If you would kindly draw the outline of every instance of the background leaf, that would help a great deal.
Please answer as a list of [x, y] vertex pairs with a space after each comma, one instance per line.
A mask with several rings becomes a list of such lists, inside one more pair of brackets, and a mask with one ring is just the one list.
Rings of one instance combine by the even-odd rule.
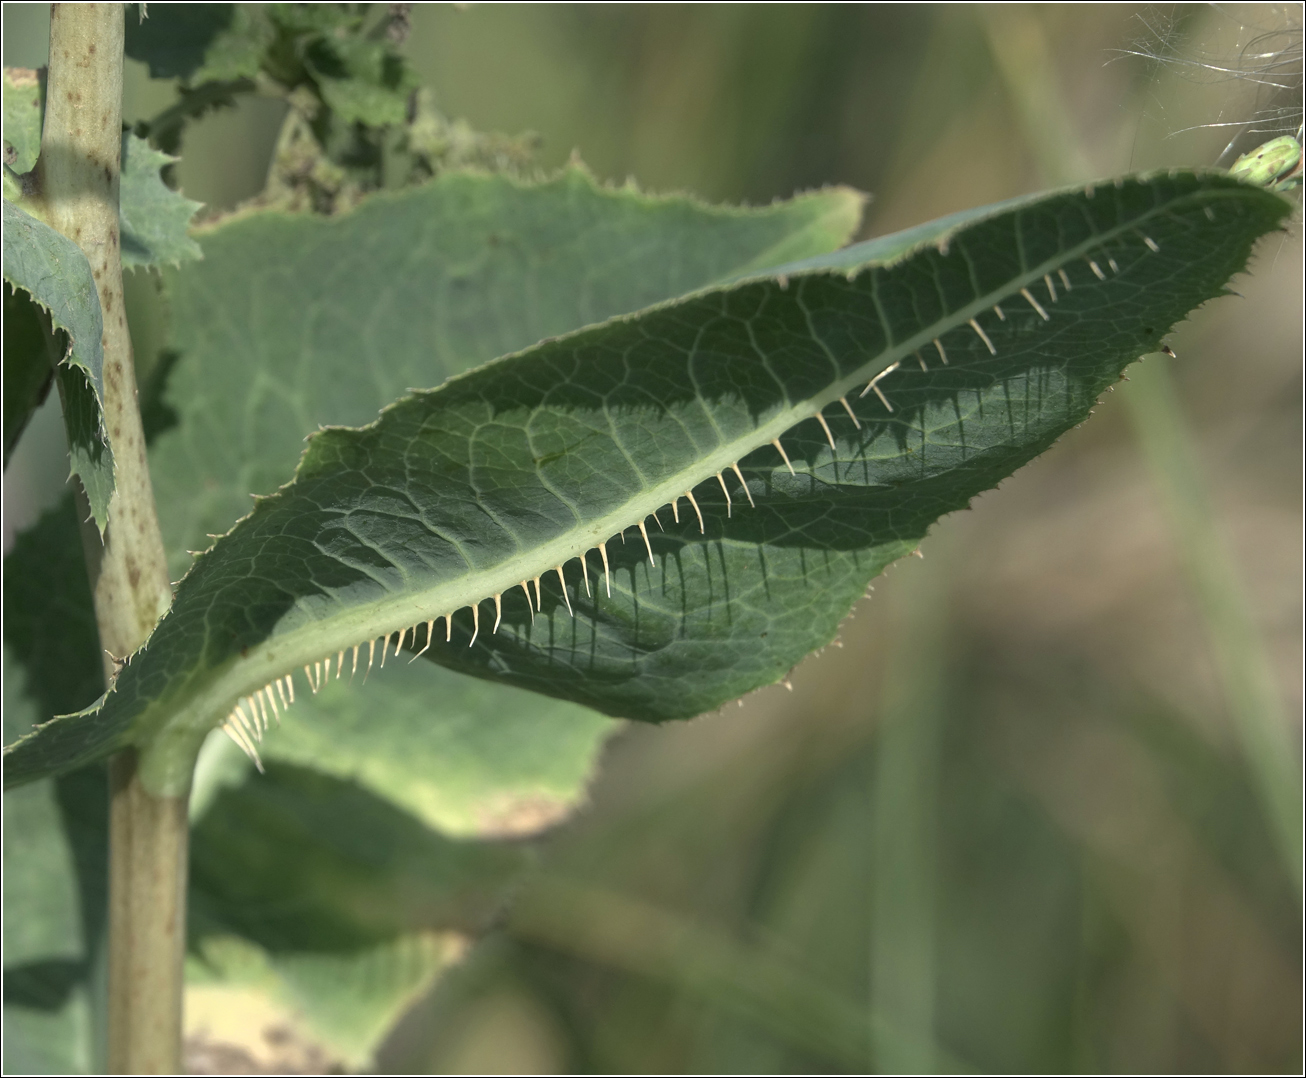
[[[4, 794], [4, 901], [6, 917], [4, 960], [4, 1070], [19, 1073], [92, 1073], [97, 1069], [94, 1031], [96, 1023], [91, 974], [101, 949], [107, 891], [106, 858], [107, 831], [105, 815], [108, 793], [103, 768], [95, 767]], [[5, 722], [11, 722], [10, 711], [31, 714], [21, 667], [11, 664], [5, 648]]]
[[191, 937], [197, 958], [191, 982], [262, 985], [303, 1015], [316, 1037], [354, 1065], [361, 1063], [408, 1005], [461, 950], [455, 940], [485, 930], [532, 859], [522, 846], [450, 840], [360, 787], [301, 768], [272, 764], [268, 774], [219, 791], [194, 826], [191, 861]]
[[174, 347], [182, 356], [166, 394], [179, 415], [179, 426], [161, 438], [150, 463], [171, 570], [178, 578], [190, 565], [186, 550], [201, 550], [249, 510], [248, 495], [270, 493], [291, 476], [306, 437], [321, 425], [366, 423], [409, 386], [433, 386], [490, 358], [761, 266], [834, 249], [851, 238], [859, 219], [862, 197], [843, 188], [757, 210], [711, 208], [686, 198], [652, 198], [633, 191], [604, 189], [579, 168], [531, 186], [495, 176], [454, 173], [402, 194], [375, 196], [351, 214], [334, 219], [267, 211], [239, 217], [203, 233], [204, 262], [164, 276]]
[[396, 804], [433, 829], [454, 837], [509, 837], [533, 834], [565, 818], [582, 796], [602, 742], [614, 729], [613, 721], [579, 706], [401, 661], [376, 674], [367, 685], [332, 680], [300, 707], [287, 710], [276, 737], [267, 742], [265, 757], [346, 779]]
[[[599, 800], [578, 822], [567, 869], [675, 910], [689, 924], [778, 941], [792, 955], [865, 954], [866, 893], [876, 872], [847, 851], [867, 852], [875, 825], [865, 787], [845, 767], [849, 733], [877, 742], [876, 684], [894, 667], [897, 589], [914, 575], [946, 576], [954, 648], [943, 658], [953, 682], [941, 848], [920, 854], [950, 864], [934, 967], [940, 1033], [983, 1048], [972, 1070], [1293, 1070], [1300, 1053], [1296, 902], [1284, 881], [1282, 918], [1211, 887], [1241, 888], [1279, 873], [1252, 796], [1231, 806], [1227, 780], [1239, 767], [1200, 618], [1176, 570], [1169, 532], [1121, 405], [1138, 380], [1105, 397], [1090, 423], [925, 543], [925, 561], [899, 563], [843, 628], [844, 651], [829, 649], [793, 674], [794, 693], [771, 689], [711, 720], [661, 729], [630, 728], [607, 759]], [[985, 14], [963, 7], [532, 8], [417, 6], [408, 49], [446, 109], [483, 127], [541, 131], [540, 161], [560, 165], [578, 145], [601, 176], [757, 203], [814, 184], [845, 181], [872, 192], [875, 233], [1061, 181], [1039, 173], [1047, 149], [1080, 143], [1083, 180], [1126, 170], [1216, 161], [1231, 133], [1212, 120], [1256, 120], [1224, 161], [1273, 133], [1296, 133], [1300, 94], [1274, 91], [1253, 74], [1207, 81], [1186, 59], [1229, 58], [1231, 70], [1266, 61], [1284, 37], [1239, 50], [1294, 13], [1267, 6], [1250, 15], [1206, 6], [1147, 20], [1165, 64], [1104, 51], [1137, 48], [1141, 27], [1129, 7], [1030, 8], [1021, 21], [1043, 28], [1068, 113], [1035, 147], [986, 56]], [[1229, 543], [1289, 715], [1300, 712], [1299, 588], [1300, 495], [1300, 234], [1265, 243], [1254, 277], [1235, 286], [1248, 298], [1211, 305], [1169, 339], [1181, 359], [1170, 364], [1213, 498], [1211, 523]], [[576, 952], [583, 925], [550, 948], [522, 941], [498, 976], [479, 982], [432, 1031], [439, 1059], [390, 1054], [383, 1071], [818, 1071], [835, 1065], [778, 1046], [769, 1021], [738, 1022], [675, 976], [661, 984]], [[1068, 734], [1158, 705], [1157, 722], [1190, 733], [1210, 753], [1201, 816], [1242, 853], [1215, 873], [1199, 872], [1161, 823], [1173, 784], [1117, 805], [1127, 834], [1150, 836], [1151, 863], [1135, 869], [1086, 844], [1101, 798], [1129, 757]], [[258, 190], [275, 133], [274, 104], [242, 101], [240, 109], [186, 130], [185, 190], [228, 207]], [[211, 1066], [233, 1039], [266, 1061], [272, 1022], [244, 1008], [215, 1023], [199, 1066]], [[49, 17], [41, 5], [6, 5], [6, 61], [36, 67], [46, 54], [25, 50], [23, 27]], [[24, 504], [67, 474], [25, 493], [23, 470], [7, 475], [7, 526], [36, 517]], [[1057, 732], [1044, 760], [1018, 775], [1012, 765], [1033, 734]], [[1273, 930], [1288, 979], [1258, 962], [1255, 929]], [[1029, 789], [1047, 764], [1057, 766], [1056, 816]], [[144, 66], [130, 64], [127, 109], [154, 108], [143, 96]], [[846, 985], [867, 1014], [864, 962]], [[841, 813], [809, 811], [834, 786]], [[994, 736], [1005, 723], [1029, 721], [1015, 737]], [[39, 444], [34, 430], [19, 468]], [[1154, 746], [1163, 765], [1175, 746]]]
[[196, 4], [160, 5], [149, 11], [144, 19], [133, 13], [126, 19], [125, 52], [129, 58], [147, 63], [152, 78], [177, 78], [193, 83], [251, 77], [257, 73], [266, 35], [256, 32], [265, 23], [244, 4]]
[[21, 175], [31, 171], [39, 154], [42, 118], [42, 87], [40, 73], [30, 69], [4, 67], [3, 75], [3, 120], [5, 149], [4, 165], [15, 174]]
[[153, 149], [144, 139], [125, 132], [123, 140], [120, 207], [122, 262], [124, 268], [155, 267], [203, 257], [199, 246], [188, 234], [190, 220], [201, 205], [168, 188], [162, 181], [159, 170], [178, 159]]
[[3, 334], [4, 346], [3, 372], [4, 382], [4, 463], [7, 468], [12, 453], [31, 416], [44, 400], [52, 383], [55, 364], [66, 349], [66, 336], [54, 333], [39, 307], [27, 292], [13, 288], [6, 281], [3, 294], [4, 314]]

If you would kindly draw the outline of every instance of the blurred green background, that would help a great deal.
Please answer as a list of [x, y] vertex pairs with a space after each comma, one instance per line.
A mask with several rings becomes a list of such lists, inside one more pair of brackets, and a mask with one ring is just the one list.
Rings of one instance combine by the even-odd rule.
[[[547, 839], [542, 871], [519, 895], [516, 912], [394, 1029], [377, 1062], [394, 1071], [1300, 1071], [1302, 904], [1263, 813], [1260, 781], [1241, 759], [1219, 653], [1220, 634], [1184, 567], [1193, 524], [1171, 516], [1130, 421], [1128, 384], [1104, 399], [1093, 420], [966, 512], [941, 522], [916, 558], [892, 568], [844, 626], [841, 644], [800, 664], [790, 682], [685, 725], [628, 728], [610, 742], [586, 809]], [[1234, 154], [1301, 123], [1302, 31], [1300, 4], [1026, 6], [415, 6], [405, 51], [446, 112], [484, 130], [539, 132], [541, 168], [557, 167], [576, 150], [601, 178], [756, 204], [831, 182], [872, 192], [866, 236], [1058, 183], [1168, 165], [1230, 164]], [[1275, 715], [1301, 744], [1302, 245], [1299, 216], [1286, 234], [1263, 243], [1250, 276], [1172, 335], [1175, 377], [1226, 568], [1252, 616], [1238, 639], [1270, 673]], [[261, 98], [201, 120], [188, 134], [178, 175], [186, 195], [226, 209], [260, 189], [283, 106]], [[66, 467], [56, 415], [36, 420], [5, 477], [5, 543], [58, 497]], [[5, 64], [44, 64], [48, 6], [5, 4]], [[124, 118], [148, 117], [168, 103], [174, 89], [131, 62]], [[148, 323], [140, 321], [139, 363], [152, 361]], [[130, 284], [143, 311], [151, 281], [140, 274]]]

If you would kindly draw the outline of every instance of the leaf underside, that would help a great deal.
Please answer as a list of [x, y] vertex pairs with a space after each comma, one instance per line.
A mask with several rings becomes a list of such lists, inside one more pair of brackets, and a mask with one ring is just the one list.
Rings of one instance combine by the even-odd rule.
[[[101, 755], [124, 743], [196, 736], [233, 709], [263, 707], [261, 689], [287, 674], [361, 645], [361, 664], [382, 637], [410, 627], [404, 646], [449, 667], [652, 722], [696, 714], [779, 677], [808, 652], [828, 642], [869, 579], [919, 542], [932, 522], [1002, 480], [1082, 419], [1130, 361], [1157, 348], [1170, 327], [1244, 268], [1253, 242], [1286, 214], [1283, 200], [1216, 175], [1176, 173], [1044, 196], [971, 218], [889, 264], [866, 260], [876, 247], [848, 249], [844, 267], [765, 276], [706, 291], [544, 343], [398, 401], [368, 428], [324, 430], [312, 439], [293, 482], [264, 500], [182, 580], [173, 608], [99, 708], [53, 722], [8, 751], [5, 782], [24, 781]], [[597, 551], [606, 540], [611, 597]], [[878, 374], [877, 394], [856, 394]], [[533, 613], [519, 581], [530, 581]]]
[[[52, 328], [66, 335], [67, 349], [55, 368], [63, 397], [65, 429], [68, 437], [72, 473], [80, 477], [97, 524], [103, 532], [113, 487], [113, 458], [103, 427], [103, 394], [102, 313], [89, 261], [75, 243], [5, 199], [3, 206], [3, 272], [6, 283], [23, 291], [48, 312]], [[5, 363], [20, 362], [30, 366], [49, 362], [45, 357], [28, 352], [21, 356], [6, 356]]]

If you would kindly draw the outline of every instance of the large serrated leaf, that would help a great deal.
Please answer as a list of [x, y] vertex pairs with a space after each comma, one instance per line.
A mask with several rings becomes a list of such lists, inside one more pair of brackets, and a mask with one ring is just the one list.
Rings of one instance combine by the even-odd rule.
[[[247, 717], [274, 683], [308, 663], [307, 673], [399, 635], [439, 662], [635, 718], [658, 720], [695, 714], [771, 680], [829, 637], [871, 576], [917, 543], [932, 522], [1007, 476], [1079, 421], [1133, 358], [1158, 348], [1165, 331], [1244, 268], [1252, 243], [1287, 214], [1285, 200], [1215, 174], [1168, 173], [1036, 197], [968, 220], [886, 265], [853, 248], [841, 268], [778, 274], [710, 290], [550, 341], [399, 401], [363, 430], [325, 430], [312, 440], [292, 484], [265, 500], [182, 581], [173, 608], [99, 708], [56, 721], [9, 749], [6, 782], [24, 781], [135, 741], [178, 756], [225, 714]], [[164, 768], [148, 778], [162, 789], [184, 780]], [[452, 647], [431, 631], [433, 620], [458, 612], [445, 623]], [[873, 379], [884, 400], [854, 396]], [[522, 582], [547, 579], [530, 602]], [[610, 578], [596, 567], [600, 550], [612, 564]]]
[[3, 276], [10, 285], [24, 290], [49, 313], [53, 328], [67, 334], [67, 350], [56, 368], [63, 396], [65, 429], [68, 437], [72, 472], [81, 479], [95, 520], [102, 533], [107, 522], [108, 506], [113, 489], [113, 457], [103, 425], [103, 396], [102, 313], [89, 261], [74, 242], [5, 200], [3, 204]]

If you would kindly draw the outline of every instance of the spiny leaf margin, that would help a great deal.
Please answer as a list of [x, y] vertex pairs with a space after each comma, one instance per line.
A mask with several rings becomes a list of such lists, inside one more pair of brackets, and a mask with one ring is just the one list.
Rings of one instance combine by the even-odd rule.
[[50, 316], [54, 329], [63, 331], [69, 338], [66, 353], [55, 369], [63, 392], [65, 426], [69, 441], [72, 473], [80, 477], [100, 533], [106, 528], [109, 502], [114, 486], [113, 457], [103, 420], [103, 317], [92, 271], [86, 256], [74, 242], [5, 199], [3, 203], [3, 274], [6, 282], [27, 292]]
[[156, 267], [202, 258], [200, 246], [187, 234], [191, 220], [202, 205], [169, 188], [161, 178], [161, 169], [179, 159], [151, 148], [147, 141], [129, 133], [123, 133], [119, 202], [120, 210], [121, 259], [123, 268]]
[[[263, 499], [239, 526], [196, 565], [183, 584], [176, 604], [142, 654], [138, 653], [99, 713], [95, 709], [59, 721], [13, 747], [5, 776], [21, 761], [19, 782], [60, 764], [61, 742], [76, 753], [75, 760], [101, 755], [127, 740], [148, 743], [159, 737], [194, 737], [194, 727], [206, 731], [230, 698], [257, 689], [256, 682], [355, 641], [430, 617], [450, 606], [479, 603], [496, 591], [507, 592], [524, 563], [512, 559], [490, 565], [503, 551], [489, 551], [488, 568], [474, 567], [471, 582], [436, 583], [414, 596], [410, 590], [391, 598], [356, 604], [341, 612], [345, 601], [357, 598], [359, 588], [375, 592], [389, 590], [362, 572], [308, 581], [308, 591], [285, 593], [285, 575], [275, 572], [271, 591], [260, 599], [239, 592], [254, 579], [251, 547], [229, 553], [224, 547], [240, 537], [264, 548], [274, 533], [289, 543], [317, 544], [320, 549], [341, 537], [324, 530], [324, 521], [313, 501], [323, 483], [345, 474], [367, 477], [360, 465], [397, 425], [413, 418], [425, 406], [449, 417], [452, 404], [465, 403], [483, 391], [502, 399], [507, 387], [530, 383], [551, 361], [572, 363], [588, 347], [600, 353], [606, 336], [631, 342], [644, 326], [686, 319], [688, 313], [710, 308], [728, 319], [732, 303], [750, 310], [766, 299], [784, 306], [784, 297], [810, 293], [817, 298], [862, 290], [861, 303], [878, 311], [879, 320], [848, 314], [851, 323], [825, 326], [811, 335], [835, 370], [833, 385], [812, 386], [812, 372], [796, 367], [788, 385], [777, 376], [777, 386], [728, 417], [736, 424], [727, 434], [723, 462], [741, 446], [755, 452], [748, 490], [766, 497], [801, 498], [805, 480], [848, 485], [853, 467], [865, 467], [867, 459], [821, 462], [809, 451], [804, 477], [785, 478], [783, 467], [756, 459], [757, 450], [853, 387], [911, 353], [933, 335], [965, 331], [956, 355], [967, 348], [974, 362], [955, 363], [944, 371], [944, 393], [961, 418], [958, 394], [978, 378], [991, 388], [1015, 374], [1002, 354], [986, 360], [979, 342], [991, 343], [974, 318], [994, 301], [993, 282], [979, 279], [985, 267], [975, 265], [962, 243], [971, 232], [992, 241], [1004, 227], [1021, 239], [1017, 223], [1021, 215], [1047, 214], [1058, 243], [1053, 256], [1033, 259], [1033, 268], [1015, 246], [1005, 252], [1022, 265], [1014, 274], [1011, 265], [998, 283], [1002, 299], [1019, 296], [1021, 284], [1033, 284], [1047, 268], [1059, 269], [1075, 260], [1091, 268], [1097, 279], [1114, 283], [1115, 311], [1140, 298], [1137, 282], [1129, 283], [1130, 260], [1149, 247], [1154, 254], [1170, 245], [1169, 276], [1189, 272], [1186, 288], [1169, 295], [1162, 286], [1170, 277], [1151, 289], [1159, 306], [1156, 311], [1135, 312], [1154, 324], [1118, 328], [1109, 342], [1079, 340], [1083, 348], [1108, 347], [1112, 359], [1109, 375], [1100, 371], [1074, 390], [1056, 429], [1039, 429], [1034, 442], [1017, 448], [1004, 475], [1044, 449], [1060, 432], [1080, 420], [1096, 396], [1137, 354], [1156, 349], [1163, 333], [1201, 299], [1224, 291], [1224, 282], [1243, 268], [1255, 238], [1276, 226], [1289, 208], [1285, 201], [1218, 175], [1174, 173], [1165, 176], [1146, 176], [1088, 190], [1081, 189], [1032, 198], [1016, 208], [991, 216], [976, 215], [969, 225], [935, 237], [933, 242], [889, 263], [851, 265], [846, 272], [810, 272], [790, 277], [760, 277], [726, 289], [708, 290], [493, 362], [440, 388], [400, 400], [372, 426], [355, 431], [326, 430], [308, 448], [294, 481], [273, 497]], [[687, 468], [666, 458], [676, 456], [665, 439], [633, 455], [647, 465], [638, 494], [624, 497], [619, 507], [534, 548], [538, 563], [527, 576], [543, 573], [669, 501]], [[878, 300], [877, 286], [893, 287], [889, 274], [909, 275], [919, 270], [929, 276], [950, 253], [961, 253], [974, 290], [972, 299], [949, 311], [947, 297], [937, 296], [944, 314], [895, 327]], [[403, 557], [387, 563], [401, 578], [431, 567], [424, 551], [406, 546], [403, 539], [389, 553]], [[759, 386], [728, 376], [714, 388], [720, 393], [757, 394]], [[711, 451], [693, 460], [701, 465], [694, 483], [710, 479], [722, 464]], [[1149, 221], [1172, 228], [1166, 244], [1159, 248], [1138, 227]], [[228, 615], [222, 639], [215, 638], [209, 616], [217, 614], [216, 601], [236, 613], [235, 621]], [[973, 494], [1002, 478], [989, 468], [968, 466], [977, 484]], [[217, 585], [217, 596], [227, 587], [228, 598], [190, 604], [191, 587], [202, 593], [212, 583]], [[1112, 298], [1088, 280], [1076, 292], [1090, 301]], [[1096, 255], [1122, 276], [1112, 281], [1089, 254]], [[1007, 348], [1007, 331], [994, 322], [988, 331]], [[557, 521], [533, 520], [536, 535], [552, 524], [558, 535]], [[189, 638], [192, 656], [180, 655], [177, 644]], [[1115, 223], [1100, 232], [1094, 213]], [[1019, 328], [993, 308], [1013, 335]], [[1227, 223], [1217, 226], [1214, 207], [1219, 207]], [[1212, 228], [1200, 225], [1198, 210], [1208, 217]], [[829, 347], [830, 337], [838, 337], [842, 352]], [[739, 356], [728, 374], [740, 375]], [[894, 486], [879, 479], [867, 488]], [[1106, 246], [1128, 238], [1128, 255], [1124, 246]], [[727, 684], [726, 693], [736, 695], [738, 686]], [[891, 557], [905, 552], [901, 540]], [[1024, 321], [1036, 327], [1032, 310]], [[872, 576], [886, 560], [870, 566]], [[1113, 254], [1126, 263], [1117, 269]], [[811, 330], [811, 307], [805, 312]], [[425, 523], [428, 544], [434, 541]]]

